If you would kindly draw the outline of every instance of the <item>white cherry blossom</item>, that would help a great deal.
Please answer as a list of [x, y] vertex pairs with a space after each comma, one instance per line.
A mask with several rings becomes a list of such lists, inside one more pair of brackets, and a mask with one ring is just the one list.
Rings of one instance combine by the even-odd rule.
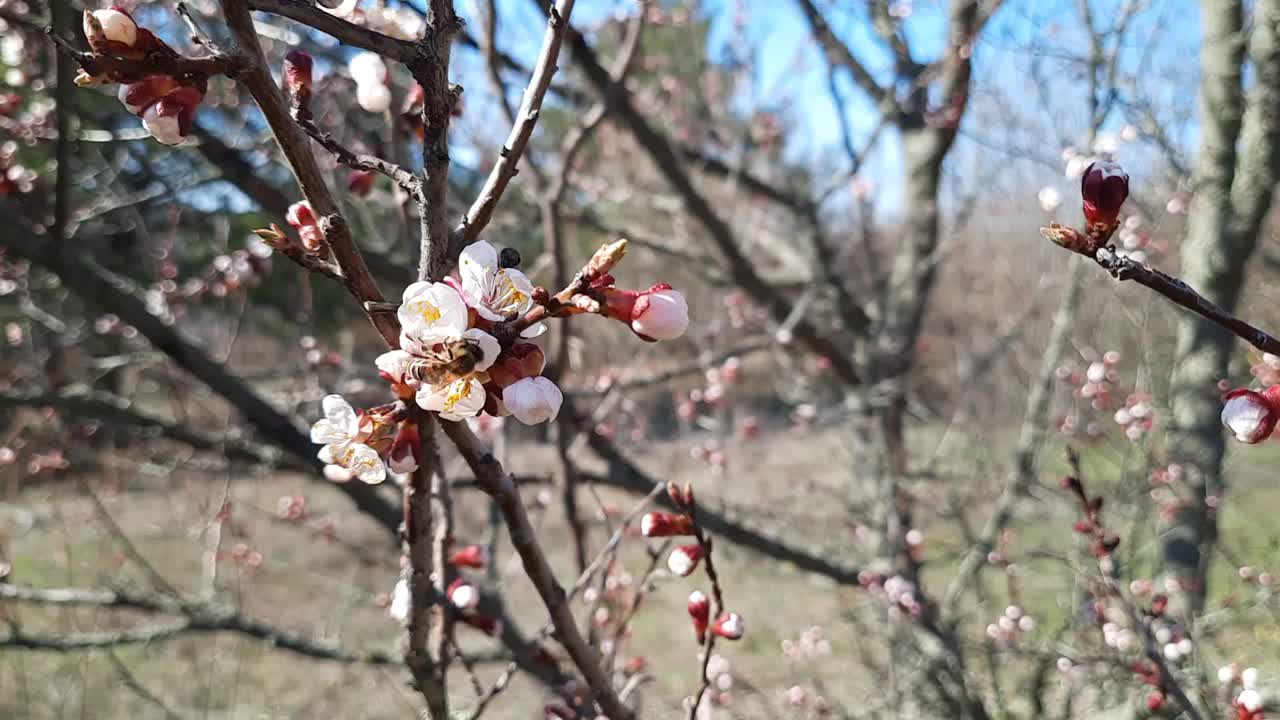
[[[479, 241], [464, 248], [459, 259], [459, 271], [464, 299], [481, 316], [490, 321], [501, 321], [514, 314], [522, 314], [533, 306], [533, 284], [519, 269], [500, 267], [498, 251], [486, 241]], [[546, 331], [547, 327], [540, 322], [522, 332], [523, 338], [535, 337]]]

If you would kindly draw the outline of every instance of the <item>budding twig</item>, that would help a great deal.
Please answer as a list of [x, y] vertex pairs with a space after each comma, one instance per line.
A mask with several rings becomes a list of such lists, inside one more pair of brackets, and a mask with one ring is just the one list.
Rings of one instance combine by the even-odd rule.
[[189, 58], [170, 51], [156, 51], [143, 58], [130, 58], [83, 51], [77, 48], [50, 28], [45, 28], [46, 34], [59, 50], [73, 58], [87, 74], [96, 78], [105, 76], [110, 82], [127, 83], [136, 82], [153, 75], [167, 75], [177, 78], [206, 78], [217, 75], [234, 76], [245, 66], [242, 59], [233, 55], [217, 54], [207, 57]]

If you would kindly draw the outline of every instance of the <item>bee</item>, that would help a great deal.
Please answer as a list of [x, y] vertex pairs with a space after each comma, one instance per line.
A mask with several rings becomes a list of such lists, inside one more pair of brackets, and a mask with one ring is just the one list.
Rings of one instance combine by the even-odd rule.
[[470, 339], [463, 338], [434, 346], [429, 352], [429, 356], [415, 359], [408, 367], [407, 375], [421, 384], [436, 387], [448, 384], [471, 375], [483, 357], [483, 353], [478, 343]]

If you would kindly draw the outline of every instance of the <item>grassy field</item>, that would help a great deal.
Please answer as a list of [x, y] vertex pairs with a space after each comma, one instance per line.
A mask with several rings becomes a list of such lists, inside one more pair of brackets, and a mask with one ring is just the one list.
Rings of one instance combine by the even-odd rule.
[[[400, 630], [380, 606], [399, 569], [397, 552], [387, 534], [350, 511], [343, 496], [291, 473], [229, 478], [180, 467], [166, 474], [140, 473], [136, 464], [112, 461], [113, 470], [91, 479], [110, 514], [165, 580], [194, 596], [208, 590], [243, 613], [351, 650], [395, 650]], [[0, 718], [212, 717], [217, 718], [404, 718], [420, 705], [402, 670], [308, 659], [237, 634], [189, 634], [144, 645], [65, 653], [0, 649]], [[884, 610], [865, 596], [724, 543], [716, 549], [729, 605], [747, 618], [748, 633], [740, 643], [720, 645], [732, 668], [734, 704], [722, 717], [790, 717], [782, 696], [793, 684], [814, 687], [856, 710], [880, 695], [883, 679], [865, 665], [884, 659]], [[702, 502], [769, 534], [854, 567], [860, 560], [858, 493], [845, 440], [838, 432], [780, 432], [734, 449], [727, 474], [715, 478], [678, 443], [649, 448], [644, 464], [656, 477], [694, 480]], [[125, 556], [76, 482], [26, 488], [0, 512], [10, 526], [11, 582], [43, 587], [149, 587], [147, 576]], [[1042, 486], [1024, 503], [1017, 523], [1018, 597], [1010, 598], [1000, 570], [983, 572], [985, 604], [972, 606], [964, 629], [974, 648], [981, 648], [983, 628], [1014, 599], [1040, 621], [1023, 647], [1050, 647], [1050, 633], [1072, 617], [1074, 579], [1045, 554], [1070, 552], [1072, 510], [1055, 488], [1057, 450], [1046, 453]], [[999, 489], [1004, 449], [950, 433], [926, 431], [916, 434], [923, 456], [940, 458], [913, 487], [919, 500], [918, 522], [926, 538], [926, 585], [942, 589], [965, 542], [957, 509], [971, 528], [980, 528]], [[1280, 488], [1276, 485], [1274, 448], [1234, 454], [1230, 477], [1233, 489], [1222, 515], [1224, 556], [1215, 563], [1213, 599], [1252, 602], [1252, 591], [1237, 579], [1236, 562], [1280, 571]], [[683, 605], [697, 581], [658, 574], [620, 657], [643, 656], [652, 679], [640, 692], [645, 717], [671, 718], [696, 684], [696, 650]], [[1225, 657], [1280, 674], [1276, 616], [1267, 610], [1237, 612], [1202, 651], [1210, 668]], [[94, 609], [58, 610], [11, 605], [0, 612], [30, 635], [100, 632], [158, 622], [126, 612]], [[504, 543], [498, 557], [502, 590], [524, 633], [533, 633], [546, 616]], [[1152, 539], [1149, 518], [1119, 501], [1109, 511], [1117, 527], [1126, 527], [1132, 573], [1147, 573]], [[488, 718], [539, 718], [550, 693], [521, 677], [488, 712]], [[534, 512], [562, 581], [573, 580], [568, 541], [557, 500]], [[1118, 496], [1141, 492], [1121, 479], [1122, 453], [1097, 447], [1084, 458], [1096, 488]], [[458, 537], [463, 543], [487, 538], [487, 500], [468, 492], [459, 498]], [[781, 646], [814, 625], [823, 626], [831, 655], [797, 663], [784, 660]], [[301, 524], [275, 518], [277, 499], [289, 495], [305, 495], [309, 518]], [[231, 518], [220, 525], [218, 573], [211, 583], [203, 558], [213, 548], [213, 519], [226, 496]], [[528, 446], [514, 452], [528, 472], [548, 471], [552, 460], [544, 447]], [[643, 540], [624, 543], [623, 564], [637, 579], [649, 563]], [[475, 697], [464, 673], [452, 674], [454, 704], [465, 710]], [[584, 492], [583, 503], [598, 547], [606, 535], [593, 495]], [[458, 635], [468, 651], [496, 650], [493, 642], [463, 627]], [[237, 544], [262, 557], [256, 569], [234, 559]], [[605, 504], [630, 509], [634, 499], [601, 489]], [[486, 684], [503, 670], [500, 663], [479, 668]], [[1017, 656], [1000, 661], [1016, 677]], [[525, 493], [536, 506], [537, 487]]]

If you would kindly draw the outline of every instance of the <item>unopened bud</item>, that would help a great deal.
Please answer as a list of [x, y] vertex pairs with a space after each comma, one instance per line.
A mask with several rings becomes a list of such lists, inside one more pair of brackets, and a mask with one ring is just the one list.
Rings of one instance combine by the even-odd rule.
[[703, 592], [694, 590], [688, 598], [687, 610], [693, 622], [697, 640], [699, 644], [705, 642], [705, 634], [708, 626], [710, 613], [710, 600]]
[[462, 578], [458, 578], [451, 583], [447, 590], [447, 595], [451, 603], [460, 610], [472, 610], [478, 605], [480, 597], [479, 590], [470, 582]]
[[692, 520], [688, 516], [655, 511], [645, 514], [641, 521], [641, 533], [647, 537], [664, 537], [690, 535], [694, 535], [694, 526]]
[[96, 52], [118, 52], [134, 47], [137, 43], [139, 28], [130, 15], [121, 9], [114, 8], [91, 11], [86, 10], [83, 17], [83, 28], [90, 47]]
[[354, 195], [358, 197], [366, 197], [371, 192], [377, 176], [371, 171], [355, 170], [350, 173], [347, 180], [348, 190]]
[[420, 444], [419, 432], [416, 423], [405, 421], [400, 424], [388, 453], [388, 466], [394, 473], [412, 473], [419, 468], [418, 455]]
[[689, 544], [674, 548], [669, 555], [667, 564], [670, 571], [677, 576], [685, 577], [691, 574], [697, 567], [704, 554], [703, 546], [699, 544]]
[[722, 637], [729, 640], [737, 640], [741, 638], [745, 631], [745, 624], [742, 618], [739, 614], [732, 612], [728, 612], [720, 616], [711, 627], [711, 632], [715, 635]]
[[286, 56], [284, 62], [284, 80], [295, 105], [305, 107], [310, 99], [313, 85], [313, 61], [310, 55], [300, 50], [292, 50]]
[[481, 545], [474, 544], [460, 548], [452, 553], [448, 562], [456, 567], [463, 567], [475, 569], [482, 569], [487, 565], [489, 556], [487, 548]]
[[1082, 175], [1081, 186], [1084, 213], [1090, 233], [1109, 236], [1118, 225], [1118, 214], [1129, 193], [1129, 177], [1118, 164], [1110, 161], [1098, 161], [1091, 164]]

